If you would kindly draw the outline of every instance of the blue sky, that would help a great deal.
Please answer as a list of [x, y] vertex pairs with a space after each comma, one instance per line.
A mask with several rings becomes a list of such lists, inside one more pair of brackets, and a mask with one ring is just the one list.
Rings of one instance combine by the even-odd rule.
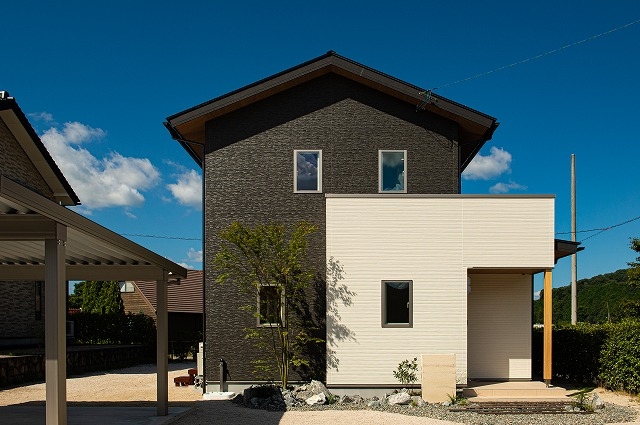
[[[128, 236], [135, 241], [175, 261], [194, 268], [202, 268], [201, 242], [200, 169], [161, 125], [168, 116], [333, 50], [344, 56], [426, 89], [438, 87], [436, 93], [498, 118], [501, 125], [484, 149], [463, 183], [463, 193], [556, 193], [556, 232], [570, 231], [570, 154], [576, 154], [578, 179], [578, 229], [606, 228], [640, 215], [638, 119], [640, 92], [640, 23], [518, 65], [456, 84], [451, 83], [536, 56], [640, 20], [639, 1], [548, 1], [526, 2], [499, 1], [313, 2], [198, 2], [185, 0], [181, 2], [13, 2], [3, 5], [4, 42], [0, 87], [16, 98], [83, 202], [77, 211], [121, 234], [188, 238], [175, 239]], [[635, 256], [628, 246], [630, 236], [640, 236], [640, 219], [587, 239], [579, 259], [579, 279], [624, 268]], [[560, 286], [570, 283], [570, 259], [564, 259], [557, 266], [553, 285]], [[595, 232], [579, 233], [579, 241]]]

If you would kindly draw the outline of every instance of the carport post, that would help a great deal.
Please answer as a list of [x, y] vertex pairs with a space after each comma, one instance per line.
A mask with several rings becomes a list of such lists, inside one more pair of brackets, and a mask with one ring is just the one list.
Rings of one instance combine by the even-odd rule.
[[168, 274], [164, 272], [165, 275], [164, 280], [156, 280], [157, 304], [157, 309], [156, 313], [157, 321], [156, 325], [157, 329], [157, 416], [168, 416], [168, 323], [167, 296]]
[[45, 239], [45, 337], [46, 419], [46, 425], [67, 425], [66, 386], [66, 290], [65, 249], [67, 237], [67, 227], [55, 222], [55, 234], [54, 238]]

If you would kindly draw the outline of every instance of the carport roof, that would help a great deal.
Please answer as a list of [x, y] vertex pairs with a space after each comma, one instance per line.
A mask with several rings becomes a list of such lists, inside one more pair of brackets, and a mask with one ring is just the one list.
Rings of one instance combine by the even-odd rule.
[[167, 279], [167, 275], [177, 278], [185, 278], [187, 273], [186, 269], [163, 257], [34, 192], [4, 176], [0, 176], [0, 259], [0, 276], [2, 280], [44, 280], [45, 268], [45, 239], [52, 239], [65, 227], [67, 236], [65, 254], [66, 278], [70, 280], [134, 280], [138, 279], [153, 280]]

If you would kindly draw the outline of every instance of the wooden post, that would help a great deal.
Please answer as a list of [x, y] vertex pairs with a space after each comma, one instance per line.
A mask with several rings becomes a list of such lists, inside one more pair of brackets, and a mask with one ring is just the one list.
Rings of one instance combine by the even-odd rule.
[[552, 377], [552, 271], [547, 269], [544, 273], [544, 335], [543, 370], [543, 378], [548, 387], [550, 385]]
[[157, 310], [156, 308], [157, 326], [157, 416], [168, 416], [168, 314], [167, 305], [168, 291], [167, 287], [169, 278], [165, 277], [165, 280], [156, 280], [157, 300]]
[[67, 234], [67, 227], [56, 223], [55, 238], [45, 239], [45, 361], [46, 425], [67, 425], [66, 386], [66, 285], [65, 254]]

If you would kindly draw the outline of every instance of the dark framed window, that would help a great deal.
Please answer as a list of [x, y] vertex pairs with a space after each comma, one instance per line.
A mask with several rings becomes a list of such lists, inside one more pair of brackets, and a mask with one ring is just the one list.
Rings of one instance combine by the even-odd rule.
[[279, 294], [278, 287], [274, 285], [266, 285], [260, 287], [258, 298], [258, 310], [257, 325], [266, 327], [271, 326], [277, 326], [278, 322], [282, 322], [283, 295]]
[[379, 150], [379, 193], [407, 193], [407, 175], [406, 171], [407, 161], [407, 150]]
[[318, 193], [322, 192], [322, 150], [294, 150], [294, 192], [299, 193]]
[[410, 280], [382, 280], [382, 327], [412, 327], [413, 298], [412, 296], [413, 282]]

